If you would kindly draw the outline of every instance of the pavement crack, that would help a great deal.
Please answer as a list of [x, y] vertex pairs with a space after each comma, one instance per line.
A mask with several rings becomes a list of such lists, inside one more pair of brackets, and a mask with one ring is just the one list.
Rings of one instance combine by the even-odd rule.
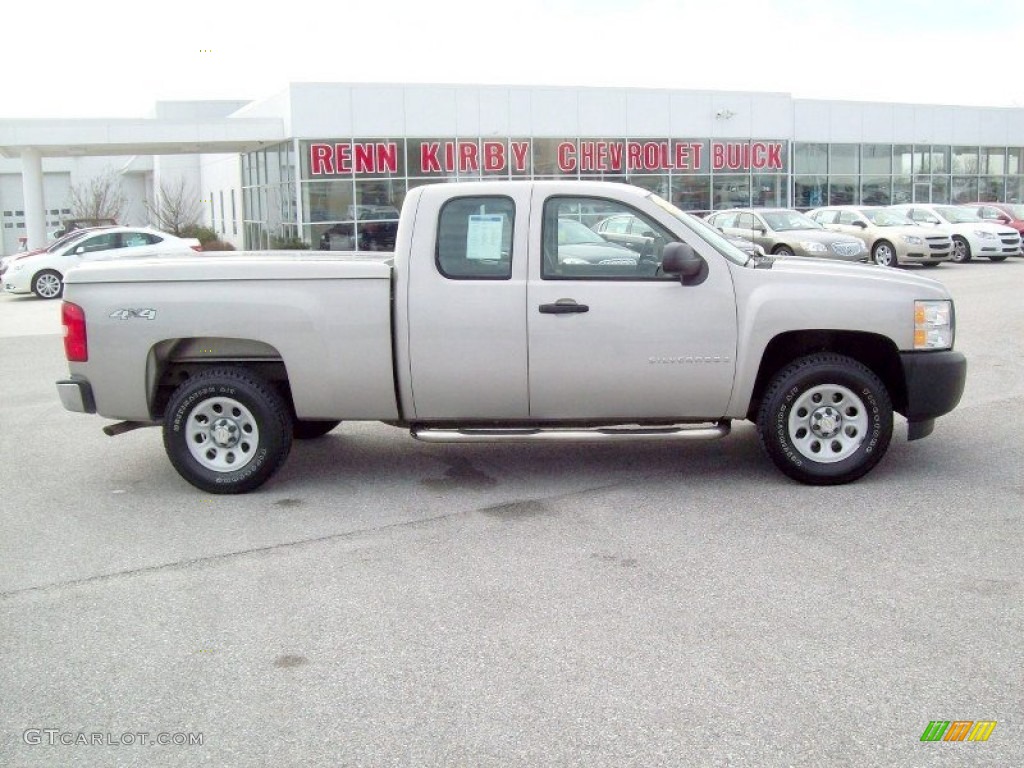
[[[405, 521], [374, 528], [367, 528], [241, 550], [133, 568], [58, 582], [21, 588], [0, 592], [0, 600], [7, 600], [33, 594], [45, 594], [79, 586], [102, 583], [127, 578], [169, 571], [182, 570], [198, 566], [204, 566], [246, 557], [335, 541], [340, 541], [388, 531], [427, 525], [447, 519], [474, 514], [481, 510], [477, 507], [470, 507], [430, 517]], [[579, 495], [608, 490], [622, 483], [611, 483], [580, 489], [538, 501], [554, 501]]]

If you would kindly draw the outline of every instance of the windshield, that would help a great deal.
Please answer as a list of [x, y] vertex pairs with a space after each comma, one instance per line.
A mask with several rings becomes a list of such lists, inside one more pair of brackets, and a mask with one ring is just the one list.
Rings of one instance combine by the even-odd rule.
[[740, 265], [745, 265], [751, 260], [748, 255], [724, 238], [721, 232], [714, 228], [704, 221], [683, 211], [671, 203], [652, 193], [648, 198], [708, 243], [729, 260]]
[[982, 221], [981, 217], [975, 212], [967, 209], [950, 206], [936, 206], [935, 211], [942, 217], [951, 223], [970, 223]]
[[563, 218], [558, 220], [558, 241], [559, 245], [569, 245], [589, 243], [596, 243], [607, 244], [606, 240], [583, 224], [577, 221]]
[[914, 225], [913, 221], [903, 213], [889, 210], [879, 209], [862, 209], [860, 212], [873, 224], [881, 227]]
[[1019, 220], [1024, 219], [1024, 205], [1008, 205], [1007, 208], [1010, 212], [1014, 219], [1018, 219]]
[[816, 222], [805, 215], [795, 211], [772, 211], [768, 212], [762, 212], [762, 216], [770, 228], [775, 231], [784, 231], [806, 229], [824, 229], [821, 225]]

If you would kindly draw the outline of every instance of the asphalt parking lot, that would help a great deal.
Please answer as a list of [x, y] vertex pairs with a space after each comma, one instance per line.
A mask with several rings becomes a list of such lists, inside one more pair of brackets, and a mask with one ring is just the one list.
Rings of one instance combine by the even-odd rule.
[[[57, 303], [0, 295], [0, 467], [4, 477], [0, 518], [0, 766], [1011, 766], [1024, 764], [1024, 594], [1022, 590], [1024, 377], [1024, 258], [1001, 263], [946, 264], [925, 274], [946, 283], [957, 301], [958, 346], [970, 360], [965, 398], [927, 439], [908, 444], [902, 418], [886, 459], [861, 482], [836, 488], [805, 488], [786, 479], [760, 453], [752, 425], [739, 424], [725, 441], [689, 445], [565, 446], [425, 445], [383, 424], [346, 424], [322, 440], [297, 444], [284, 470], [259, 493], [238, 497], [208, 497], [185, 483], [170, 466], [155, 428], [107, 438], [100, 418], [64, 412], [52, 383], [65, 374]], [[997, 721], [988, 742], [921, 742], [922, 732], [933, 721]]]

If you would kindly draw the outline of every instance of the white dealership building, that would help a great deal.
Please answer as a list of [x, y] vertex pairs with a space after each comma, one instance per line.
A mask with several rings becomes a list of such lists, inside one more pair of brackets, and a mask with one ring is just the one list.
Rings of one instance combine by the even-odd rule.
[[405, 192], [416, 185], [464, 179], [595, 178], [630, 182], [653, 190], [687, 210], [703, 212], [737, 205], [809, 207], [840, 203], [1024, 201], [1024, 109], [797, 99], [784, 93], [509, 86], [297, 83], [262, 101], [160, 102], [146, 119], [0, 120], [0, 252], [11, 253], [23, 242], [38, 246], [73, 213], [72, 194], [99, 176], [114, 179], [127, 201], [120, 218], [126, 223], [145, 223], [158, 195], [179, 189], [200, 202], [204, 224], [238, 247], [271, 247], [299, 239], [316, 248], [387, 248]]

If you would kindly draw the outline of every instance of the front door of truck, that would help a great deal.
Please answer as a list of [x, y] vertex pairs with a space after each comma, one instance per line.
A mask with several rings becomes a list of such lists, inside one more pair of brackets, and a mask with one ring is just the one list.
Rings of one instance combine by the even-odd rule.
[[[530, 417], [538, 419], [711, 419], [723, 416], [730, 398], [735, 366], [737, 327], [733, 281], [723, 258], [710, 261], [707, 278], [699, 285], [687, 286], [659, 272], [660, 255], [642, 243], [631, 249], [599, 237], [600, 222], [588, 225], [572, 212], [582, 209], [582, 200], [564, 195], [546, 198], [538, 190], [531, 207], [543, 220], [539, 241], [530, 244], [542, 256], [531, 261], [526, 306], [529, 343]], [[650, 216], [623, 203], [606, 200], [598, 207], [607, 215], [628, 215], [644, 221], [657, 243], [680, 239]]]

